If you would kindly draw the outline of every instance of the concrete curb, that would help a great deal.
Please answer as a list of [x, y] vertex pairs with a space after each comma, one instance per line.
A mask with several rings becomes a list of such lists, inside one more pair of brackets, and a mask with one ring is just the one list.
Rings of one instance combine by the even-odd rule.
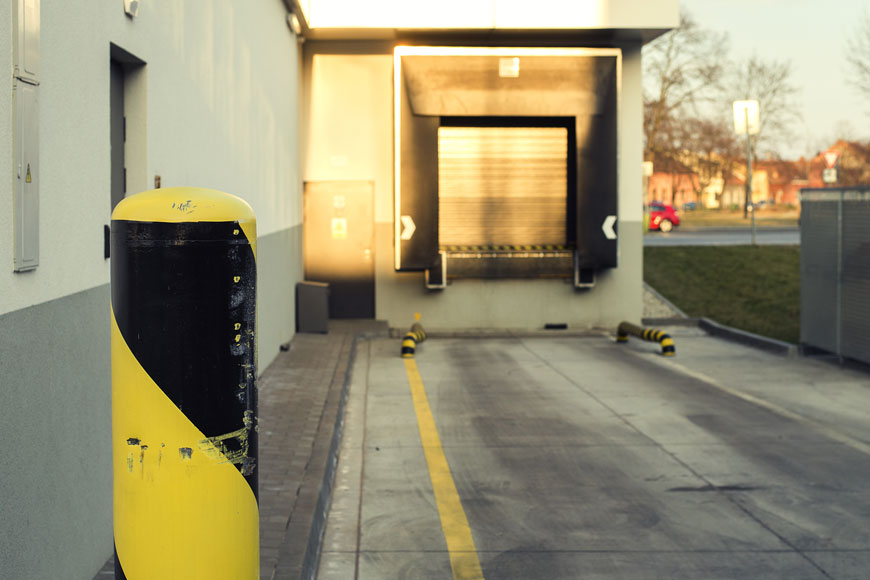
[[641, 322], [643, 326], [684, 326], [697, 327], [699, 323], [700, 319], [696, 317], [669, 317], [665, 318], [659, 317], [651, 317], [647, 318], [643, 318]]
[[353, 366], [356, 358], [357, 345], [361, 335], [357, 335], [353, 337], [347, 360], [342, 362], [345, 372], [329, 446], [327, 453], [325, 468], [318, 495], [302, 565], [301, 578], [308, 580], [313, 580], [316, 576], [324, 536], [326, 519], [329, 511], [332, 490], [344, 426], [345, 409], [349, 391]]
[[326, 343], [324, 347], [337, 346], [336, 358], [323, 367], [331, 378], [319, 377], [320, 383], [311, 387], [324, 386], [326, 393], [322, 406], [316, 405], [311, 408], [312, 416], [318, 416], [317, 427], [307, 435], [312, 438], [310, 450], [306, 455], [299, 456], [304, 460], [304, 467], [297, 467], [300, 471], [292, 507], [285, 528], [277, 560], [269, 578], [273, 580], [312, 578], [316, 570], [322, 539], [326, 512], [328, 508], [335, 460], [333, 454], [334, 440], [340, 436], [339, 426], [343, 420], [342, 401], [350, 373], [355, 334], [330, 328], [328, 335], [339, 340], [337, 345]]
[[646, 326], [696, 326], [704, 331], [709, 335], [714, 336], [791, 358], [799, 355], [799, 349], [798, 345], [782, 341], [724, 325], [705, 317], [689, 317], [681, 310], [660, 294], [644, 281], [644, 288], [677, 313], [681, 317], [665, 318], [642, 318], [642, 324]]
[[344, 429], [346, 407], [354, 364], [356, 359], [358, 343], [363, 340], [368, 340], [386, 336], [386, 333], [370, 332], [356, 333], [352, 340], [347, 358], [341, 361], [339, 365], [344, 371], [343, 382], [337, 405], [333, 430], [325, 460], [325, 468], [317, 499], [302, 565], [300, 577], [305, 580], [314, 580], [317, 574], [324, 536], [326, 522], [331, 502], [331, 497]]
[[709, 335], [713, 336], [790, 358], [800, 356], [800, 350], [798, 345], [771, 338], [723, 325], [709, 318], [699, 318], [690, 317], [686, 318], [644, 318], [641, 323], [645, 326], [688, 326], [700, 328]]
[[707, 318], [700, 318], [698, 321], [698, 327], [707, 332], [707, 334], [776, 354], [790, 358], [797, 357], [799, 353], [798, 345], [763, 336], [723, 325]]

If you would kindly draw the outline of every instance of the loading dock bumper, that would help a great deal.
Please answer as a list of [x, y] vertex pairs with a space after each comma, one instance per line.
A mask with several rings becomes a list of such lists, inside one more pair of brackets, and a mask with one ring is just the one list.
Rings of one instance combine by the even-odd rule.
[[626, 322], [621, 322], [618, 327], [617, 332], [617, 343], [624, 343], [628, 341], [628, 336], [633, 335], [646, 341], [659, 342], [662, 348], [661, 354], [664, 356], [675, 356], [675, 345], [673, 339], [663, 331], [652, 328], [646, 328]]
[[401, 351], [402, 358], [414, 358], [417, 343], [423, 342], [426, 338], [426, 334], [419, 322], [415, 322], [412, 326], [410, 331], [403, 336]]

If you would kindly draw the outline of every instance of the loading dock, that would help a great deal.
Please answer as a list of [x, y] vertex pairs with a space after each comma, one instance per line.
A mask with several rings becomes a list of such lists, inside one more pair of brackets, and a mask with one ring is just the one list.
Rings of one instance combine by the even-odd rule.
[[338, 0], [319, 0], [298, 7], [303, 16], [301, 133], [303, 181], [370, 181], [374, 188], [374, 317], [399, 329], [419, 311], [433, 330], [488, 328], [530, 330], [558, 321], [572, 329], [613, 328], [622, 320], [640, 320], [642, 304], [642, 125], [641, 46], [680, 23], [677, 0], [655, 0], [641, 4], [624, 0], [569, 5], [553, 0], [529, 4], [505, 0], [473, 5], [453, 1], [432, 6], [381, 0], [361, 6]]
[[[503, 278], [544, 276], [574, 278], [576, 287], [592, 287], [596, 270], [617, 267], [617, 232], [603, 229], [605, 221], [617, 215], [617, 130], [621, 52], [613, 49], [397, 46], [394, 53], [396, 271], [413, 271], [446, 269], [447, 277]], [[411, 220], [416, 228], [409, 236], [401, 221]], [[454, 256], [460, 260], [458, 269], [451, 263]], [[533, 246], [534, 254], [519, 252]]]
[[303, 104], [306, 140], [305, 182], [370, 180], [374, 187], [374, 317], [398, 328], [420, 311], [433, 329], [490, 328], [535, 329], [550, 321], [567, 324], [570, 328], [615, 327], [621, 320], [639, 320], [641, 307], [642, 229], [641, 225], [640, 50], [643, 34], [632, 42], [606, 48], [600, 38], [585, 45], [582, 35], [569, 42], [555, 33], [528, 32], [502, 43], [497, 36], [469, 31], [447, 31], [436, 39], [409, 33], [385, 40], [334, 38], [322, 31], [304, 44], [304, 83], [311, 89]]

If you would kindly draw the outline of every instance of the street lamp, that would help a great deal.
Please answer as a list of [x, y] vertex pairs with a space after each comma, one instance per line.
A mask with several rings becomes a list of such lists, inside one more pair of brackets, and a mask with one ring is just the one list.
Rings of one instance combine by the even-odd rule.
[[735, 133], [746, 135], [747, 153], [747, 167], [745, 188], [744, 217], [746, 217], [747, 211], [751, 210], [751, 244], [756, 246], [756, 236], [754, 206], [752, 202], [752, 177], [751, 144], [750, 135], [758, 134], [760, 127], [760, 117], [759, 104], [757, 100], [734, 101], [733, 110]]

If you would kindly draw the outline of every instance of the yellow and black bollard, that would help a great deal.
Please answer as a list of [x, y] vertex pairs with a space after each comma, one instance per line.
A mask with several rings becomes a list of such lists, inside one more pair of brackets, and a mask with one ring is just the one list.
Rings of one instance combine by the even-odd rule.
[[619, 324], [617, 331], [617, 342], [623, 343], [628, 341], [628, 336], [633, 335], [647, 341], [660, 342], [663, 356], [675, 356], [675, 345], [673, 339], [667, 334], [660, 330], [649, 328], [644, 328], [627, 322], [623, 322]]
[[212, 190], [193, 188], [167, 188], [137, 194], [121, 202], [113, 212], [111, 230], [111, 315], [115, 579], [255, 580], [259, 578], [256, 356], [256, 221], [251, 207], [240, 198]]
[[401, 353], [402, 358], [414, 358], [417, 343], [423, 342], [426, 338], [426, 334], [419, 322], [415, 322], [412, 326], [410, 331], [404, 335], [402, 342]]

